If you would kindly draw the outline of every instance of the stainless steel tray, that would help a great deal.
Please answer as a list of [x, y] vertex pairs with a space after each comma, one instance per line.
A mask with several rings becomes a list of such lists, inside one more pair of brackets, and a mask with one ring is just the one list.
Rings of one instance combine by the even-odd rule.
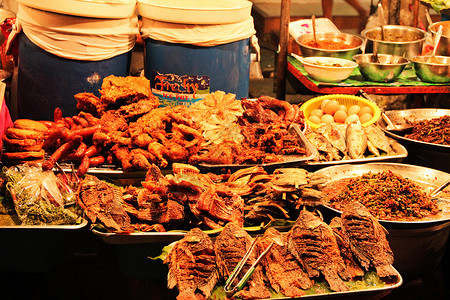
[[168, 242], [168, 243], [182, 239], [185, 236], [186, 232], [138, 232], [126, 234], [108, 233], [101, 232], [93, 228], [92, 233], [99, 237], [101, 240], [107, 244], [123, 245], [134, 244], [160, 243]]
[[[18, 231], [30, 231], [30, 232], [38, 230], [52, 231], [75, 230], [80, 229], [84, 227], [88, 224], [87, 220], [83, 218], [81, 223], [80, 224], [70, 225], [0, 225], [0, 232], [3, 231], [9, 230]], [[6, 215], [1, 215], [0, 220], [9, 216]], [[0, 222], [0, 224], [5, 224], [2, 222]]]
[[[380, 118], [378, 121], [378, 125], [385, 131], [386, 135], [395, 139], [403, 145], [405, 146], [408, 151], [408, 157], [403, 161], [407, 163], [415, 164], [440, 170], [447, 172], [450, 172], [450, 146], [424, 142], [406, 138], [403, 135], [395, 134], [386, 130], [386, 123]], [[384, 112], [395, 124], [402, 124], [408, 120], [412, 121], [417, 120], [428, 120], [446, 115], [450, 115], [450, 110], [448, 109], [424, 108], [426, 109], [413, 109], [389, 111]]]
[[[281, 155], [282, 161], [270, 163], [257, 164], [263, 167], [272, 168], [287, 167], [291, 167], [295, 166], [302, 165], [307, 161], [314, 159], [318, 154], [317, 150], [306, 137], [297, 124], [293, 124], [288, 128], [289, 133], [297, 136], [299, 143], [301, 147], [305, 148], [306, 152], [306, 155]], [[256, 164], [217, 164], [218, 165], [200, 163], [198, 167], [209, 169], [237, 169], [249, 167]]]
[[[410, 109], [402, 110], [386, 111], [385, 113], [394, 124], [403, 124], [407, 122], [419, 121], [424, 120], [430, 120], [434, 118], [438, 118], [446, 115], [450, 115], [450, 109], [423, 108], [424, 109]], [[430, 143], [407, 138], [402, 135], [393, 133], [387, 130], [386, 129], [387, 123], [381, 118], [376, 122], [388, 136], [393, 138], [401, 142], [405, 142], [420, 145], [423, 147], [427, 147], [431, 149], [435, 149], [438, 151], [445, 151], [450, 154], [450, 146], [446, 145]]]
[[[428, 192], [450, 179], [450, 174], [445, 172], [425, 167], [407, 164], [389, 163], [368, 163], [366, 164], [350, 164], [327, 167], [314, 172], [312, 176], [325, 176], [328, 183], [342, 179], [360, 176], [366, 173], [371, 172], [375, 173], [389, 170], [413, 181], [420, 185], [424, 190]], [[450, 187], [446, 187], [438, 196], [445, 201], [439, 201], [439, 205], [442, 210], [434, 219], [426, 219], [414, 221], [401, 221], [379, 220], [380, 224], [385, 225], [425, 225], [434, 224], [438, 222], [443, 222], [450, 221]], [[340, 214], [341, 212], [329, 206], [324, 206], [336, 213]]]
[[397, 274], [391, 278], [381, 278], [384, 283], [384, 287], [378, 287], [363, 289], [346, 291], [342, 292], [334, 292], [322, 294], [305, 295], [300, 297], [296, 297], [292, 298], [288, 297], [274, 297], [269, 300], [274, 300], [295, 299], [299, 300], [306, 299], [338, 299], [380, 299], [385, 296], [389, 294], [392, 290], [401, 286], [403, 282], [403, 279], [399, 272], [396, 270]]
[[402, 162], [404, 158], [408, 157], [408, 152], [406, 148], [402, 145], [396, 141], [393, 142], [392, 148], [396, 154], [383, 156], [375, 157], [377, 156], [367, 158], [357, 159], [350, 159], [337, 161], [317, 162], [312, 162], [310, 161], [306, 162], [306, 168], [311, 167], [314, 169], [336, 165], [351, 164], [371, 163], [374, 162]]

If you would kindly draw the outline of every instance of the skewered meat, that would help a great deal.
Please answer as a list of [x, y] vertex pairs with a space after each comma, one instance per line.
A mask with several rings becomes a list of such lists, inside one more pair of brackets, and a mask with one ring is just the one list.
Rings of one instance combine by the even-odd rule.
[[[253, 241], [252, 237], [241, 227], [234, 223], [230, 222], [224, 228], [220, 234], [216, 238], [214, 245], [219, 273], [224, 279], [227, 279], [244, 256], [251, 245]], [[271, 297], [271, 294], [264, 284], [262, 268], [261, 265], [257, 266], [246, 287], [242, 290], [234, 294], [245, 299], [261, 299]], [[252, 251], [240, 274], [236, 279], [238, 282], [254, 262], [259, 255], [258, 251]]]
[[289, 251], [287, 247], [287, 241], [286, 236], [282, 234], [271, 226], [265, 232], [262, 238], [258, 241], [261, 249], [265, 249], [273, 242], [275, 243], [262, 261], [262, 265], [263, 265], [271, 286], [277, 293], [282, 292], [285, 296], [292, 297], [299, 297], [306, 294], [302, 291], [312, 287], [313, 283], [303, 269], [301, 265]]
[[345, 265], [340, 255], [336, 239], [330, 226], [325, 223], [312, 213], [306, 210], [302, 210], [298, 218], [288, 234], [288, 249], [301, 263], [307, 272], [310, 278], [318, 277], [322, 273], [333, 291], [344, 291], [349, 290], [338, 274], [345, 272]]
[[89, 219], [95, 224], [98, 218], [107, 228], [119, 232], [128, 231], [132, 230], [130, 218], [122, 206], [123, 199], [122, 192], [119, 188], [112, 186], [92, 175], [86, 175], [84, 179], [79, 184], [77, 194], [77, 202], [84, 211]]
[[359, 202], [353, 201], [348, 204], [343, 208], [342, 219], [342, 232], [348, 237], [348, 241], [353, 252], [357, 257], [363, 268], [368, 270], [370, 266], [375, 266], [377, 273], [380, 277], [392, 276], [397, 274], [392, 266], [394, 259], [392, 251], [386, 238], [385, 229], [379, 223], [375, 217], [371, 215], [367, 208]]
[[195, 228], [189, 231], [182, 240], [176, 242], [164, 261], [169, 266], [168, 279], [168, 288], [173, 289], [176, 285], [179, 291], [178, 300], [195, 299], [208, 299], [219, 278], [216, 263], [216, 258], [213, 243], [209, 236], [199, 229]]

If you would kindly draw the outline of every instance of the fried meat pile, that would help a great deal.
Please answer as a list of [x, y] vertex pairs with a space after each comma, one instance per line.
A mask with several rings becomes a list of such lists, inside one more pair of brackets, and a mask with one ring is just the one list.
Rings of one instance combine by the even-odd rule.
[[[275, 170], [273, 174], [268, 174], [261, 166], [256, 166], [229, 173], [219, 175], [211, 173], [203, 174], [194, 166], [175, 162], [172, 166], [172, 174], [164, 175], [159, 167], [153, 164], [146, 173], [145, 180], [141, 182], [142, 186], [132, 186], [120, 187], [120, 193], [113, 193], [124, 208], [121, 214], [127, 214], [130, 218], [131, 225], [135, 231], [164, 231], [199, 227], [203, 229], [210, 229], [219, 230], [229, 222], [241, 225], [257, 226], [281, 219], [286, 220], [295, 219], [300, 206], [319, 204], [323, 196], [317, 189], [319, 184], [323, 183], [322, 179], [312, 178], [308, 172], [302, 169], [283, 169]], [[101, 223], [111, 231], [121, 230], [126, 231], [130, 228], [118, 228], [110, 226], [97, 217], [90, 218], [94, 222]], [[94, 189], [92, 177], [82, 183], [89, 186], [90, 190]], [[83, 200], [85, 194], [80, 194], [80, 203], [91, 202], [91, 199]], [[103, 205], [96, 203], [94, 207]]]
[[104, 79], [99, 97], [91, 93], [80, 93], [75, 95], [80, 113], [75, 116], [63, 118], [60, 110], [56, 109], [42, 149], [53, 155], [44, 164], [44, 169], [51, 169], [56, 162], [65, 161], [78, 163], [78, 175], [84, 175], [89, 168], [105, 164], [115, 164], [121, 167], [124, 171], [147, 170], [154, 164], [163, 169], [174, 163], [207, 164], [258, 164], [282, 161], [286, 159], [283, 155], [295, 154], [304, 155], [306, 151], [299, 143], [298, 137], [291, 134], [288, 130], [292, 123], [304, 127], [304, 118], [298, 106], [270, 97], [261, 97], [255, 100], [237, 100], [234, 95], [219, 91], [212, 93], [190, 106], [159, 107], [159, 100], [151, 93], [149, 81], [143, 77], [118, 77], [111, 75]]
[[212, 144], [201, 149], [198, 154], [193, 156], [189, 159], [189, 163], [194, 164], [202, 163], [215, 165], [220, 164], [257, 164], [277, 162], [285, 160], [281, 155], [294, 154], [305, 154], [306, 150], [300, 146], [297, 137], [289, 133], [288, 129], [291, 124], [305, 125], [303, 115], [298, 106], [270, 97], [262, 96], [255, 100], [245, 99], [241, 100], [243, 111], [241, 115], [237, 115], [237, 125], [235, 136], [239, 135], [240, 139], [223, 139], [222, 143]]

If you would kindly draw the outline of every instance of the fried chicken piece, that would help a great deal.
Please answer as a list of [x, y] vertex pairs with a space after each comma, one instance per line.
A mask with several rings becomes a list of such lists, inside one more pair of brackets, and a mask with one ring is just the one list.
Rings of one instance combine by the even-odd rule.
[[98, 122], [101, 126], [100, 130], [94, 133], [92, 140], [95, 144], [105, 146], [112, 146], [113, 144], [126, 145], [131, 145], [131, 138], [129, 138], [127, 132], [128, 124], [123, 116], [112, 111], [108, 111], [103, 114], [101, 118]]
[[161, 166], [163, 168], [167, 167], [168, 163], [168, 162], [164, 157], [163, 152], [165, 151], [165, 147], [161, 144], [155, 141], [148, 145], [148, 152], [149, 152], [157, 158], [157, 161], [160, 167]]
[[89, 113], [96, 117], [100, 117], [106, 109], [107, 105], [98, 97], [92, 93], [82, 92], [83, 93], [78, 93], [74, 95], [74, 97], [77, 101], [77, 109], [84, 112]]
[[120, 146], [116, 144], [111, 149], [111, 151], [119, 162], [120, 162], [124, 171], [129, 171], [131, 170], [133, 166], [132, 167], [130, 152], [128, 148], [124, 146]]
[[141, 99], [150, 98], [152, 95], [150, 87], [150, 82], [147, 78], [143, 77], [134, 77], [132, 76], [122, 77], [111, 75], [104, 78], [100, 92], [101, 96], [101, 100], [108, 105], [114, 104], [119, 106], [125, 104], [129, 104], [137, 101]]
[[157, 158], [149, 152], [143, 149], [138, 148], [130, 150], [130, 154], [131, 158], [130, 161], [134, 169], [141, 170], [147, 170], [151, 167], [151, 163], [157, 162]]
[[130, 120], [135, 119], [142, 116], [151, 111], [159, 106], [159, 99], [153, 95], [149, 98], [140, 100], [137, 102], [126, 105], [120, 107], [116, 112], [123, 116], [125, 119]]
[[205, 152], [200, 153], [190, 156], [189, 161], [190, 164], [197, 164], [201, 163], [218, 165], [216, 164], [233, 164], [235, 160], [236, 155], [242, 150], [240, 146], [233, 142], [231, 143], [226, 143], [218, 144], [220, 145], [211, 144]]

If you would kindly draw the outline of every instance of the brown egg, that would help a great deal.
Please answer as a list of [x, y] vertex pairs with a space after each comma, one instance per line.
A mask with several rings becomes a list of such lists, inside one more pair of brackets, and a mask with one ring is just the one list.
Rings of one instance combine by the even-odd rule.
[[323, 112], [321, 109], [315, 109], [311, 111], [310, 116], [316, 116], [320, 118], [324, 113]]
[[362, 114], [359, 118], [360, 118], [360, 121], [362, 124], [367, 122], [371, 120], [372, 118], [372, 114], [368, 113], [366, 113]]
[[371, 107], [367, 106], [362, 106], [358, 114], [361, 117], [363, 114], [368, 113], [372, 115], [373, 115], [373, 112]]
[[327, 102], [323, 110], [326, 114], [334, 115], [335, 112], [339, 109], [339, 105], [338, 101], [334, 100], [331, 100]]
[[321, 122], [324, 123], [330, 123], [334, 122], [334, 117], [332, 115], [328, 114], [324, 114], [321, 118]]
[[335, 122], [340, 123], [344, 123], [347, 117], [347, 113], [346, 112], [342, 110], [339, 110], [335, 112], [334, 117]]
[[310, 121], [315, 124], [320, 124], [321, 122], [321, 118], [315, 115], [311, 115], [308, 119]]
[[347, 113], [349, 115], [355, 114], [358, 115], [358, 114], [361, 109], [362, 108], [358, 105], [353, 105], [349, 107]]

